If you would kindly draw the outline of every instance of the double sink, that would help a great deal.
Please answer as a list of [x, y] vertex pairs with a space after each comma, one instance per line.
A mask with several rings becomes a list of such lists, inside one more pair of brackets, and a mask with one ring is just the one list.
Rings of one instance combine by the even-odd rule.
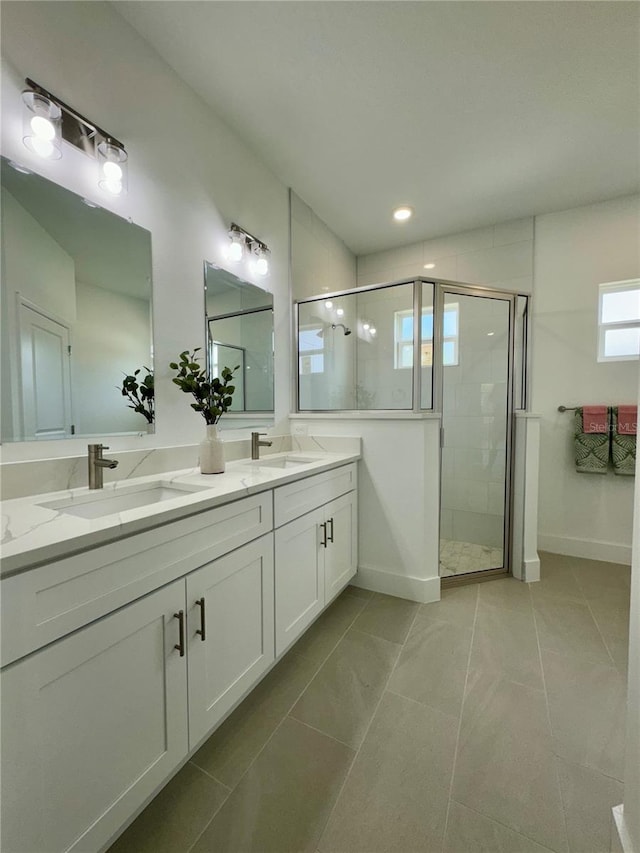
[[[159, 479], [139, 485], [134, 485], [118, 488], [117, 492], [101, 493], [82, 493], [74, 497], [40, 503], [40, 507], [87, 519], [97, 519], [129, 510], [151, 505], [195, 493], [208, 490], [210, 486], [178, 483], [163, 479]], [[317, 458], [310, 458], [294, 455], [268, 457], [239, 463], [242, 467], [252, 469], [293, 469], [316, 462]]]

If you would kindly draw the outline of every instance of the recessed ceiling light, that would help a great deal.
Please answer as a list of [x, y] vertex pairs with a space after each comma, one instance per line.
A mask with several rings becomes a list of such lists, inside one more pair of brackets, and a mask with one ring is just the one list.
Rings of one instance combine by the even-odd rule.
[[342, 317], [344, 314], [344, 309], [340, 308], [337, 308], [336, 311], [337, 316]]
[[413, 213], [413, 209], [407, 205], [403, 205], [396, 208], [393, 212], [393, 218], [397, 221], [406, 221], [411, 217]]
[[326, 308], [330, 310], [333, 306], [333, 302], [330, 300], [329, 300], [324, 303]]
[[436, 267], [435, 263], [428, 263], [424, 265], [424, 269], [432, 269]]
[[487, 333], [487, 336], [494, 336], [495, 334], [496, 333], [492, 331]]

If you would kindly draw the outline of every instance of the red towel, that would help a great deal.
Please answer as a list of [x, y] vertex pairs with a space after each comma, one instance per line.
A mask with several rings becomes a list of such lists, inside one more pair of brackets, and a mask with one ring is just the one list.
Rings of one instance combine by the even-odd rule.
[[608, 433], [608, 408], [605, 406], [584, 406], [582, 415], [583, 423], [583, 433]]
[[617, 433], [623, 435], [636, 435], [637, 431], [637, 405], [618, 405], [618, 416]]

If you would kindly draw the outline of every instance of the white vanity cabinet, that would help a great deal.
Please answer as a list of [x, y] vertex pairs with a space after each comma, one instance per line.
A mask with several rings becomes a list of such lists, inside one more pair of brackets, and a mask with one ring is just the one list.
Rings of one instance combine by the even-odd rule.
[[139, 600], [4, 669], [1, 676], [2, 706], [2, 822], [0, 844], [3, 853], [56, 853], [63, 850], [86, 851], [98, 850], [158, 787], [183, 758], [188, 749], [186, 698], [187, 671], [179, 650], [180, 626], [176, 613], [184, 612], [184, 580], [179, 580]]
[[91, 853], [106, 848], [122, 828], [268, 671], [277, 659], [348, 582], [356, 570], [356, 464], [349, 463], [67, 556], [2, 579], [2, 669], [0, 673], [2, 753], [2, 817], [0, 841], [1, 853]]
[[269, 534], [201, 568], [186, 577], [188, 616], [189, 733], [190, 749], [194, 748], [270, 667], [274, 659], [274, 602], [273, 535]]
[[[276, 587], [275, 610], [275, 638], [276, 656], [280, 655], [294, 642], [355, 574], [357, 569], [357, 520], [356, 465], [340, 468], [276, 489], [274, 501], [275, 524], [298, 514], [300, 516], [283, 524], [275, 531], [275, 567]], [[311, 512], [300, 513], [315, 502], [323, 503]], [[342, 491], [347, 492], [334, 500], [325, 501]]]

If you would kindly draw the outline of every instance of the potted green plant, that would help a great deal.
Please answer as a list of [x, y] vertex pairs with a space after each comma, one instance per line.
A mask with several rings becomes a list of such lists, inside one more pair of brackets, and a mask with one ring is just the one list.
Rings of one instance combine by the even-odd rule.
[[[127, 398], [129, 401], [128, 407], [137, 413], [144, 416], [148, 424], [153, 424], [155, 415], [154, 406], [154, 378], [153, 371], [149, 368], [145, 366], [136, 370], [132, 374], [126, 375], [122, 382], [121, 391], [122, 396]], [[143, 369], [146, 373], [142, 378], [138, 378]]]
[[199, 363], [197, 353], [202, 349], [198, 346], [191, 353], [187, 350], [181, 353], [177, 362], [171, 362], [169, 367], [178, 373], [172, 380], [184, 393], [190, 393], [197, 401], [191, 404], [191, 408], [200, 413], [205, 419], [207, 435], [205, 440], [200, 445], [200, 470], [204, 474], [225, 472], [223, 446], [219, 438], [216, 426], [223, 414], [227, 412], [232, 404], [235, 386], [230, 384], [235, 371], [239, 369], [239, 364], [233, 368], [224, 367], [220, 377], [209, 377], [206, 367]]

